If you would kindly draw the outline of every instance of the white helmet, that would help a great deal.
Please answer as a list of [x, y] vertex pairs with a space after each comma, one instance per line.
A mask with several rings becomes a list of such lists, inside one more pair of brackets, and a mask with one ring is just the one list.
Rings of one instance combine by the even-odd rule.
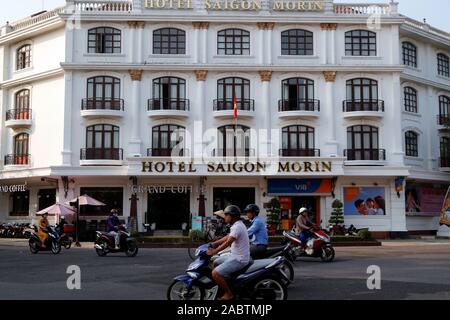
[[303, 207], [299, 210], [299, 214], [303, 214], [303, 213], [308, 211], [308, 209], [304, 207]]

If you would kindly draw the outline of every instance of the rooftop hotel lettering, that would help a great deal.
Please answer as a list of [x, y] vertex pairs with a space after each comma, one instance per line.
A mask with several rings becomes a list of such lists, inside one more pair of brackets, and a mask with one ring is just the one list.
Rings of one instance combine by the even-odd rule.
[[[211, 11], [258, 11], [262, 10], [262, 4], [261, 0], [203, 0], [202, 5], [204, 9]], [[323, 1], [311, 1], [289, 0], [273, 0], [270, 4], [270, 9], [274, 11], [324, 11], [324, 5]], [[193, 0], [145, 0], [145, 8], [150, 9], [193, 9]]]

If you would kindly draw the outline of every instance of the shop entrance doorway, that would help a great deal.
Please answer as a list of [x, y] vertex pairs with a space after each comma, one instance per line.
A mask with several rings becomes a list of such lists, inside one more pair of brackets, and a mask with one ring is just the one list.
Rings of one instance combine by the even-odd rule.
[[180, 193], [164, 192], [166, 193], [160, 193], [148, 194], [148, 213], [149, 223], [156, 223], [156, 230], [182, 230], [182, 223], [189, 223], [190, 213], [190, 192]]
[[298, 216], [299, 210], [300, 208], [305, 207], [309, 210], [309, 215], [311, 220], [317, 224], [320, 224], [321, 217], [320, 216], [320, 197], [308, 196], [298, 196], [296, 197], [292, 197], [292, 217], [295, 218]]
[[242, 210], [249, 204], [255, 203], [255, 188], [213, 188], [214, 206], [214, 211], [224, 210], [228, 205], [236, 205]]

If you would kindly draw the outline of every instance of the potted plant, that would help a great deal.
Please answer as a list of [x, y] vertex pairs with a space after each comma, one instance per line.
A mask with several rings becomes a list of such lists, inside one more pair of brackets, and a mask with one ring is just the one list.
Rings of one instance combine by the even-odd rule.
[[331, 216], [329, 220], [329, 224], [333, 227], [333, 233], [336, 234], [340, 234], [341, 226], [344, 222], [343, 209], [343, 203], [339, 200], [337, 199], [333, 201], [332, 206], [333, 210], [331, 214]]
[[275, 235], [278, 229], [280, 221], [281, 204], [277, 198], [273, 198], [270, 200], [270, 204], [267, 210], [267, 227], [269, 235]]

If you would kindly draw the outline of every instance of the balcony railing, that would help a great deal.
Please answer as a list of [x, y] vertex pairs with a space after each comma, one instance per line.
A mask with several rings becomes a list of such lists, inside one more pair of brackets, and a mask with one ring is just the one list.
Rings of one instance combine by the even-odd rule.
[[319, 100], [311, 99], [284, 99], [278, 101], [279, 112], [290, 111], [320, 111], [320, 102]]
[[437, 123], [440, 125], [449, 125], [450, 127], [450, 114], [439, 114], [441, 115], [437, 115]]
[[279, 155], [285, 157], [320, 157], [320, 149], [280, 149], [279, 151]]
[[341, 15], [357, 15], [361, 16], [380, 15], [388, 15], [397, 13], [397, 5], [395, 4], [366, 3], [365, 4], [353, 3], [354, 4], [346, 3], [334, 3], [334, 13]]
[[13, 109], [6, 111], [6, 121], [13, 120], [30, 120], [32, 117], [32, 110], [30, 109]]
[[[215, 111], [219, 111], [234, 110], [234, 104], [233, 99], [215, 99], [213, 103], [214, 103], [214, 107], [213, 110]], [[254, 111], [254, 100], [252, 99], [246, 99], [242, 100], [237, 100], [236, 105], [238, 110], [247, 111]]]
[[84, 1], [76, 0], [74, 6], [75, 4], [75, 11], [88, 12], [128, 12], [132, 10], [132, 1], [118, 1], [104, 0], [88, 1]]
[[123, 160], [123, 149], [119, 148], [86, 148], [80, 150], [80, 160]]
[[147, 156], [150, 157], [169, 157], [173, 156], [178, 157], [188, 156], [189, 154], [189, 150], [184, 148], [183, 149], [179, 149], [178, 152], [173, 152], [173, 148], [151, 148], [147, 149]]
[[122, 99], [118, 99], [114, 98], [110, 99], [99, 99], [87, 98], [82, 100], [82, 110], [108, 110], [123, 111], [124, 109], [124, 100]]
[[343, 112], [369, 111], [376, 112], [384, 112], [384, 101], [382, 100], [363, 100], [360, 99], [356, 100], [347, 100], [343, 101]]
[[190, 103], [189, 99], [180, 99], [174, 98], [176, 99], [149, 99], [148, 102], [148, 111], [161, 110], [170, 110], [189, 111], [190, 107]]
[[445, 157], [440, 157], [439, 160], [440, 168], [450, 168], [450, 155]]
[[251, 157], [255, 156], [255, 149], [213, 149], [212, 156], [215, 157]]
[[382, 161], [386, 160], [386, 150], [384, 149], [347, 149], [345, 150], [344, 151], [344, 156], [347, 157], [347, 160], [354, 161], [363, 160]]
[[7, 165], [26, 165], [30, 164], [30, 155], [28, 154], [10, 154], [5, 156], [4, 164]]

